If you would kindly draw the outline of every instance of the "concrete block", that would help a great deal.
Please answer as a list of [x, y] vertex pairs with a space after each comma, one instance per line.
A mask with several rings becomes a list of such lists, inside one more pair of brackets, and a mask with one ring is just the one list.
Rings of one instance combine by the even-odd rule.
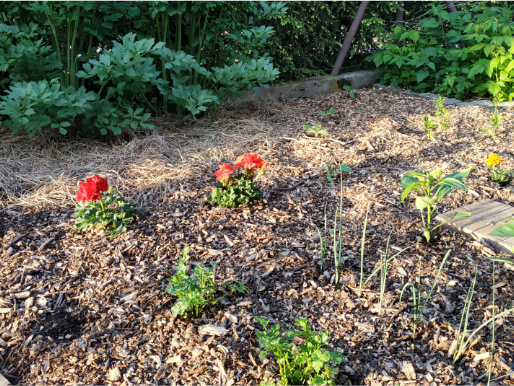
[[448, 222], [443, 226], [449, 229], [463, 233], [473, 234], [486, 244], [497, 250], [508, 253], [514, 254], [511, 249], [514, 245], [514, 237], [510, 238], [502, 238], [488, 235], [496, 228], [504, 224], [506, 219], [514, 218], [514, 207], [505, 204], [490, 200], [481, 200], [481, 201], [441, 214], [436, 217], [437, 222], [442, 223], [450, 218], [458, 211], [465, 211], [471, 213], [471, 217], [452, 220]]
[[338, 88], [342, 90], [344, 85], [347, 85], [354, 89], [357, 89], [375, 84], [378, 79], [381, 73], [377, 71], [354, 71], [356, 72], [345, 73], [338, 76], [337, 77]]

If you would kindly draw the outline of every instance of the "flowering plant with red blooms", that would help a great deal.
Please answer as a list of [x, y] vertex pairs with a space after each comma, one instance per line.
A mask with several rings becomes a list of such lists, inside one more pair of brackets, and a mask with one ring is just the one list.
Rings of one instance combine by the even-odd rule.
[[[267, 163], [254, 153], [245, 153], [237, 158], [232, 167], [230, 164], [223, 164], [218, 166], [219, 170], [214, 173], [218, 183], [209, 196], [208, 201], [217, 204], [222, 207], [236, 207], [241, 204], [246, 204], [251, 201], [262, 197], [262, 192], [254, 186], [254, 177], [262, 174], [267, 166]], [[244, 169], [239, 173], [235, 174], [238, 167]]]
[[112, 235], [126, 232], [128, 224], [132, 222], [141, 213], [134, 208], [139, 204], [129, 204], [113, 187], [109, 188], [107, 180], [97, 175], [80, 182], [80, 186], [77, 192], [77, 197], [78, 203], [75, 210], [75, 226], [80, 230], [91, 228], [103, 228]]

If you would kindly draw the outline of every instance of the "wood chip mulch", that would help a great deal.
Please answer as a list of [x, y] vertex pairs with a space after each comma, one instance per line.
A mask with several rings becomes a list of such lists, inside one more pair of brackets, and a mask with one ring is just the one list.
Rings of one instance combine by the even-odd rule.
[[[277, 378], [278, 368], [272, 357], [259, 358], [256, 316], [268, 318], [285, 328], [294, 328], [294, 318], [305, 317], [316, 331], [331, 330], [330, 345], [345, 355], [336, 384], [486, 384], [491, 346], [491, 325], [481, 331], [460, 360], [453, 364], [449, 353], [456, 335], [466, 294], [477, 269], [478, 274], [468, 328], [470, 332], [492, 316], [492, 263], [485, 257], [495, 252], [469, 236], [438, 230], [431, 246], [421, 241], [419, 212], [414, 207], [414, 194], [402, 206], [400, 180], [407, 171], [443, 167], [446, 174], [477, 165], [465, 182], [469, 191], [456, 191], [441, 201], [439, 213], [486, 198], [512, 204], [514, 192], [511, 184], [503, 188], [488, 181], [485, 160], [491, 152], [505, 157], [504, 167], [514, 169], [512, 114], [504, 113], [505, 121], [495, 140], [487, 139], [480, 129], [488, 123], [489, 111], [479, 107], [451, 108], [453, 125], [444, 133], [436, 132], [436, 141], [426, 142], [422, 117], [434, 109], [430, 100], [373, 89], [360, 90], [354, 100], [344, 93], [280, 103], [279, 111], [267, 120], [277, 131], [273, 151], [261, 156], [271, 164], [260, 185], [266, 196], [262, 201], [235, 209], [216, 209], [205, 201], [211, 187], [191, 178], [165, 200], [143, 208], [146, 213], [123, 236], [111, 237], [74, 230], [71, 206], [38, 209], [4, 207], [0, 212], [0, 374], [15, 384], [149, 384], [247, 385]], [[215, 281], [240, 280], [250, 288], [247, 295], [229, 298], [204, 312], [200, 319], [173, 318], [171, 310], [175, 299], [164, 291], [184, 246], [190, 246], [193, 263], [218, 264]], [[343, 176], [344, 261], [339, 287], [333, 284], [334, 265], [331, 251], [320, 271], [320, 244], [313, 224], [322, 227], [325, 204], [331, 228], [339, 197], [339, 181], [330, 184], [320, 167], [345, 163], [354, 171]], [[497, 321], [492, 375], [496, 384], [514, 385], [514, 318], [509, 316]], [[360, 244], [367, 205], [371, 204], [366, 239], [364, 272], [366, 277], [377, 267], [391, 231], [391, 251], [414, 246], [389, 264], [384, 304], [379, 310], [380, 277], [375, 276], [359, 297]], [[401, 290], [408, 281], [416, 282], [421, 266], [422, 298], [426, 297], [446, 250], [452, 252], [424, 312], [416, 339], [412, 338], [412, 293], [407, 289], [407, 302], [398, 303]], [[496, 264], [495, 308], [497, 313], [514, 307], [514, 271]], [[302, 125], [319, 123], [331, 133], [328, 139], [305, 137]], [[318, 112], [336, 108], [335, 115], [319, 117]]]

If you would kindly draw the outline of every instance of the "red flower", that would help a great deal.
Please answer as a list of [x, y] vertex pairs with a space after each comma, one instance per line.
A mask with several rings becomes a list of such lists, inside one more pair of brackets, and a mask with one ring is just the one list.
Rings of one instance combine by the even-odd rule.
[[[97, 201], [101, 199], [101, 195], [99, 189], [98, 191], [97, 186], [92, 180], [87, 182], [80, 182], [80, 187], [77, 192], [77, 201], [82, 202]], [[92, 179], [87, 179], [90, 180]]]
[[217, 181], [227, 181], [229, 180], [231, 175], [234, 171], [231, 165], [229, 164], [221, 164], [223, 165], [218, 165], [219, 169], [218, 171], [214, 173], [216, 176]]
[[257, 169], [264, 169], [267, 167], [267, 163], [262, 160], [257, 154], [253, 153], [246, 153], [237, 158], [234, 164], [234, 168], [242, 167], [248, 170], [254, 171]]
[[85, 182], [93, 184], [96, 186], [96, 190], [99, 192], [104, 192], [108, 190], [108, 184], [107, 179], [102, 178], [97, 175], [92, 176], [94, 177], [88, 178], [87, 178]]

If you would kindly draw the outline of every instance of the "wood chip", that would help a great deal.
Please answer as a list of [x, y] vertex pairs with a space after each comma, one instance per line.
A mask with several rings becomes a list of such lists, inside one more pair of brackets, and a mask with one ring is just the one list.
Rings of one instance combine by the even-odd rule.
[[198, 327], [199, 334], [208, 335], [224, 335], [226, 334], [230, 331], [223, 327], [210, 324], [206, 324]]

